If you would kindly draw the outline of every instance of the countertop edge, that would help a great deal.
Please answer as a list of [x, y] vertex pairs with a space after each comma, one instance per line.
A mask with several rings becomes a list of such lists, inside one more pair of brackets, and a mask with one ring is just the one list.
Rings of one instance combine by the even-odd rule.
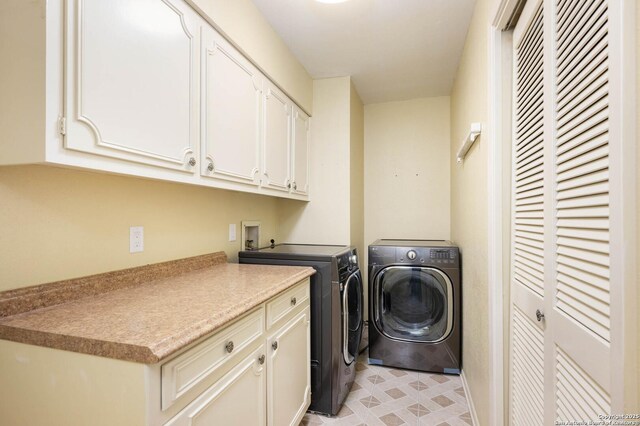
[[[309, 267], [304, 270], [291, 275], [287, 278], [265, 290], [259, 292], [230, 309], [216, 313], [216, 315], [184, 328], [180, 333], [171, 335], [152, 345], [138, 345], [108, 340], [95, 339], [8, 325], [0, 320], [0, 339], [26, 344], [108, 358], [151, 365], [165, 360], [183, 349], [208, 335], [213, 334], [248, 312], [314, 274], [315, 270]], [[6, 316], [3, 320], [11, 318]]]
[[0, 339], [47, 348], [79, 353], [106, 358], [145, 364], [153, 364], [160, 361], [157, 357], [148, 347], [108, 341], [92, 339], [83, 337], [63, 335], [35, 330], [15, 327], [0, 324]]

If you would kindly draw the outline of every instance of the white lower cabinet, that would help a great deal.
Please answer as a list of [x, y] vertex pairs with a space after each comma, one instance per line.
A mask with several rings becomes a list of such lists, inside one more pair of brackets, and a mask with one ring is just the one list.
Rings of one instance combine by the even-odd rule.
[[145, 364], [31, 345], [0, 339], [0, 376], [21, 386], [6, 387], [7, 391], [0, 394], [0, 423], [21, 426], [40, 425], [91, 426], [109, 426], [113, 425], [144, 426], [220, 425], [225, 426], [275, 426], [298, 425], [310, 404], [310, 333], [309, 281], [308, 277], [220, 329], [157, 364]]
[[257, 426], [266, 424], [265, 385], [264, 347], [260, 347], [239, 362], [230, 372], [208, 389], [192, 402], [182, 411], [165, 425], [169, 426], [208, 425], [236, 425]]
[[[160, 420], [177, 411], [164, 424], [168, 426], [195, 425], [267, 425], [271, 426], [298, 425], [310, 404], [310, 328], [309, 279], [299, 284], [266, 302], [264, 306], [243, 317], [224, 329], [163, 364], [159, 370], [164, 414], [155, 417]], [[261, 325], [261, 334], [256, 334], [256, 324]]]
[[305, 310], [272, 334], [267, 340], [267, 350], [269, 354], [267, 364], [267, 377], [268, 425], [297, 425], [302, 419], [310, 402], [310, 365], [308, 361], [310, 354], [310, 349], [308, 336], [310, 331], [309, 308]]

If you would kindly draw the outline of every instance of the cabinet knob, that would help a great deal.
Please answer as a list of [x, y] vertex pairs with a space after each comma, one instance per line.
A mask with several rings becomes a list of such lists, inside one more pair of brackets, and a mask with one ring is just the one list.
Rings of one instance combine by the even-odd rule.
[[265, 356], [263, 353], [258, 359], [258, 361], [260, 365], [264, 364], [265, 360]]
[[294, 306], [296, 305], [297, 301], [296, 297], [292, 297], [291, 300], [291, 305]]
[[207, 165], [207, 170], [211, 172], [214, 170], [214, 166], [212, 162], [209, 162], [208, 167]]
[[294, 181], [293, 185], [293, 189], [296, 190], [297, 190], [297, 185]]
[[287, 188], [290, 189], [291, 188], [291, 184], [289, 181], [287, 184]]
[[536, 309], [536, 317], [538, 322], [542, 321], [544, 319], [545, 315], [538, 309], [537, 311]]
[[230, 353], [234, 350], [234, 345], [233, 341], [229, 341], [226, 345], [225, 347], [227, 352]]
[[190, 166], [195, 166], [196, 164], [196, 159], [193, 157], [191, 157], [188, 162]]
[[272, 344], [272, 346], [273, 350], [277, 350], [278, 346], [278, 342], [276, 341], [275, 340]]

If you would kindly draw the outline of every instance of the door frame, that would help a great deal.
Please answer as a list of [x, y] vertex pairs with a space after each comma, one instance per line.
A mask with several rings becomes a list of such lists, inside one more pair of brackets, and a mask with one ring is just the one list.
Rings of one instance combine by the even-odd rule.
[[[490, 425], [502, 426], [509, 423], [509, 363], [510, 331], [509, 327], [510, 293], [509, 277], [510, 253], [510, 186], [512, 119], [512, 30], [505, 31], [512, 17], [522, 0], [499, 0], [493, 8], [493, 20], [488, 26], [488, 105], [489, 109], [488, 142], [488, 235], [489, 329], [490, 393]], [[638, 389], [639, 374], [624, 374], [629, 371], [635, 372], [639, 365], [638, 342], [639, 322], [636, 310], [640, 308], [638, 300], [640, 280], [637, 268], [637, 202], [637, 121], [636, 98], [637, 94], [636, 69], [637, 44], [640, 36], [636, 39], [636, 5], [634, 0], [620, 0], [619, 13], [622, 30], [613, 35], [620, 37], [625, 54], [619, 76], [619, 83], [624, 87], [622, 99], [616, 100], [616, 110], [621, 111], [623, 146], [623, 199], [628, 200], [623, 206], [621, 222], [618, 226], [622, 226], [626, 235], [624, 253], [611, 253], [619, 256], [618, 262], [623, 264], [624, 283], [617, 292], [612, 293], [612, 301], [622, 307], [622, 311], [616, 315], [625, 323], [617, 333], [616, 344], [611, 350], [623, 358], [623, 366], [613, 378], [617, 388], [624, 390], [624, 396], [612, 392], [612, 397], [618, 396], [622, 405], [612, 405], [618, 414], [624, 412], [631, 413], [640, 411]]]
[[508, 353], [510, 345], [509, 315], [510, 288], [509, 284], [510, 270], [510, 230], [511, 148], [509, 143], [512, 133], [511, 105], [512, 101], [512, 31], [503, 32], [495, 23], [509, 18], [511, 13], [506, 9], [515, 9], [518, 0], [507, 0], [501, 2], [494, 15], [496, 18], [488, 30], [489, 78], [488, 87], [489, 115], [488, 174], [487, 178], [488, 192], [488, 269], [489, 347], [490, 377], [489, 387], [491, 392], [489, 417], [490, 425], [501, 426], [508, 423], [508, 365]]

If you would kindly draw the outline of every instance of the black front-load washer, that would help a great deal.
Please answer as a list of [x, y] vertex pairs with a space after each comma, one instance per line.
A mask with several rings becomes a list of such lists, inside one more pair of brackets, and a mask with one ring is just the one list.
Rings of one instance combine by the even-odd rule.
[[382, 365], [438, 373], [459, 374], [461, 367], [461, 346], [462, 326], [461, 303], [461, 266], [459, 249], [451, 241], [437, 240], [377, 240], [369, 246], [369, 364]]
[[317, 273], [310, 277], [311, 349], [311, 403], [308, 410], [328, 415], [336, 415], [340, 409], [350, 390], [355, 378], [355, 366], [363, 330], [363, 285], [355, 248], [346, 246], [328, 245], [281, 244], [261, 249], [239, 252], [239, 262], [245, 264], [269, 264], [276, 265], [309, 266], [315, 269]]

